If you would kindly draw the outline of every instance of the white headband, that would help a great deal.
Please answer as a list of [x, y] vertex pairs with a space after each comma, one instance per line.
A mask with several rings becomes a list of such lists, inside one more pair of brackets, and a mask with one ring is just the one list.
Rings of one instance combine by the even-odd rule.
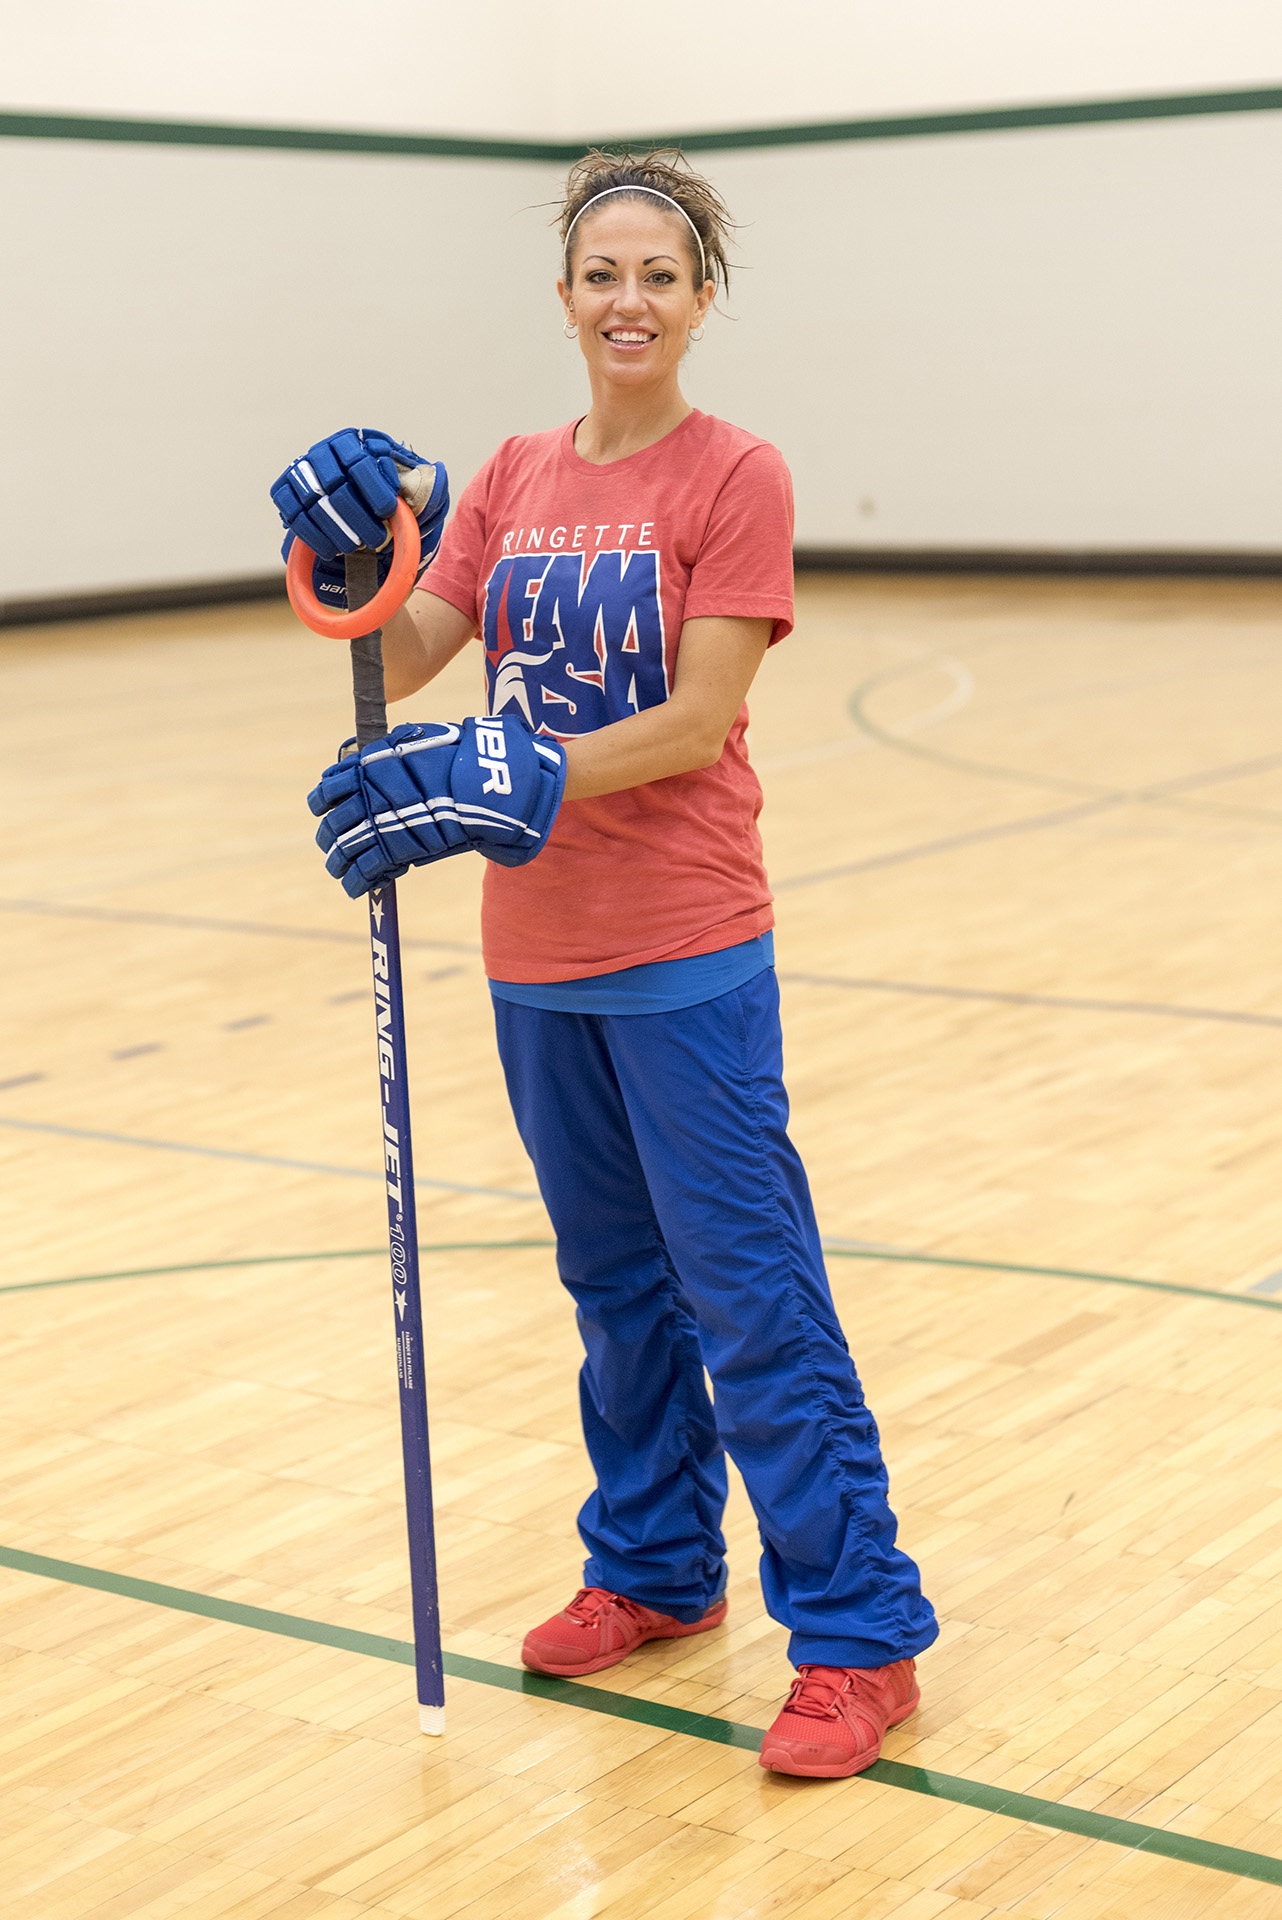
[[694, 236], [699, 249], [701, 268], [701, 286], [707, 279], [706, 257], [702, 240], [697, 228], [688, 213], [676, 200], [656, 189], [640, 185], [625, 185], [602, 190], [586, 202], [573, 217], [567, 229], [563, 246], [563, 265], [568, 277], [569, 263], [569, 241], [574, 227], [580, 217], [600, 199], [616, 193], [646, 193], [663, 200], [677, 211], [686, 222]]

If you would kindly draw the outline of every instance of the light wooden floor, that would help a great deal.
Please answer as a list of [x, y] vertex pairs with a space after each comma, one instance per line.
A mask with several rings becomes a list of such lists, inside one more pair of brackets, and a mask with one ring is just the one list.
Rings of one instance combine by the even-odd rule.
[[[300, 797], [348, 725], [344, 659], [272, 606], [10, 633], [0, 645], [9, 780], [0, 915], [8, 981], [0, 1091], [6, 1198], [4, 1284], [154, 1267], [151, 1276], [0, 1295], [0, 1545], [398, 1638], [409, 1635], [387, 1287], [379, 1255], [233, 1267], [196, 1264], [378, 1247], [381, 1231], [363, 917], [323, 874]], [[1277, 732], [1281, 590], [1274, 586], [806, 579], [797, 634], [766, 663], [754, 700], [753, 750], [764, 779], [795, 1123], [829, 1241], [957, 1258], [1099, 1271], [1282, 1300], [1281, 992], [1282, 748]], [[749, 1753], [468, 1682], [451, 1681], [446, 1742], [420, 1740], [406, 1668], [19, 1573], [0, 1571], [0, 1882], [5, 1920], [348, 1920], [349, 1916], [526, 1920], [882, 1920], [1175, 1920], [1282, 1913], [1280, 1888], [863, 1781], [805, 1784], [764, 1776]], [[1072, 1278], [835, 1256], [834, 1289], [886, 1441], [897, 1505], [945, 1627], [923, 1664], [924, 1711], [887, 1741], [888, 1757], [1282, 1858], [1282, 1314]], [[576, 1337], [545, 1249], [434, 1253], [426, 1263], [447, 1646], [512, 1666], [524, 1628], [565, 1600], [580, 1570], [572, 1515], [587, 1486], [575, 1406]], [[531, 1176], [504, 1105], [476, 945], [477, 865], [457, 860], [404, 886], [417, 1142], [428, 1244], [543, 1238]], [[724, 1634], [643, 1651], [605, 1686], [761, 1726], [785, 1689], [784, 1635], [761, 1614], [751, 1519], [739, 1490], [732, 1501], [733, 1609]], [[431, 710], [472, 710], [477, 684], [458, 666]]]

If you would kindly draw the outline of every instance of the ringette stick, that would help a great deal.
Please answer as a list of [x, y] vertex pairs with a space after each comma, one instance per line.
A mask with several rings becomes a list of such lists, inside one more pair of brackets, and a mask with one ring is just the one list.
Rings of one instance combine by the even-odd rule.
[[[390, 1253], [397, 1354], [420, 1731], [434, 1736], [445, 1733], [444, 1695], [420, 1293], [417, 1232], [396, 888], [390, 881], [368, 897], [375, 1002]], [[387, 733], [387, 723], [380, 627], [350, 641], [358, 751]], [[377, 558], [362, 550], [345, 558], [346, 592], [349, 611], [367, 606], [377, 592]]]

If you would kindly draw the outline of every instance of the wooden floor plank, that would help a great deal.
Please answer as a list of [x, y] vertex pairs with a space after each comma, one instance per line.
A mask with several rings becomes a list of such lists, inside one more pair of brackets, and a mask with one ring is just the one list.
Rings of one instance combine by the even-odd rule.
[[[0, 1149], [11, 1195], [2, 1286], [68, 1275], [369, 1248], [360, 1258], [200, 1269], [0, 1297], [0, 1543], [399, 1640], [410, 1632], [377, 1180], [360, 918], [319, 869], [299, 800], [345, 723], [344, 663], [267, 606], [7, 634], [0, 655], [23, 811], [0, 882], [0, 937], [13, 990], [0, 1014], [0, 1122]], [[1276, 988], [1282, 792], [1274, 735], [1280, 590], [1275, 584], [806, 578], [796, 635], [767, 662], [753, 700], [753, 753], [763, 772], [795, 1128], [827, 1235], [924, 1253], [1244, 1289], [1282, 1268], [1282, 1155], [1274, 1125], [1282, 1029], [1205, 1014], [1282, 1016]], [[749, 1753], [469, 1682], [451, 1682], [446, 1743], [419, 1739], [406, 1668], [0, 1569], [0, 1873], [15, 1920], [587, 1920], [766, 1920], [1168, 1920], [1271, 1915], [1278, 1889], [866, 1781], [808, 1783], [767, 1778]], [[944, 1616], [918, 1715], [886, 1743], [892, 1758], [1282, 1857], [1281, 1320], [1267, 1311], [1051, 1276], [833, 1257], [833, 1289], [883, 1431], [904, 1532]], [[527, 1626], [563, 1603], [579, 1577], [573, 1514], [591, 1484], [576, 1419], [574, 1323], [546, 1249], [430, 1253], [425, 1261], [446, 1644], [511, 1667]], [[477, 866], [456, 861], [403, 888], [418, 1161], [426, 1178], [534, 1193], [498, 1070], [476, 934]], [[752, 1510], [732, 1473], [729, 1626], [697, 1642], [649, 1646], [599, 1686], [762, 1726], [787, 1687], [786, 1636], [761, 1610]], [[539, 1203], [424, 1187], [425, 1242], [547, 1238]], [[450, 667], [433, 704], [466, 712], [478, 688], [471, 661]], [[1029, 827], [1072, 791], [1110, 798], [1092, 817]], [[55, 775], [41, 747], [53, 715], [81, 744]], [[303, 1159], [348, 1176], [174, 1149]]]

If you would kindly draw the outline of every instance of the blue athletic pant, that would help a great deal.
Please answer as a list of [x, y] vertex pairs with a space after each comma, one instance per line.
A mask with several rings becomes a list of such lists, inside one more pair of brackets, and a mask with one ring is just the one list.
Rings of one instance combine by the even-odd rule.
[[717, 999], [676, 1012], [621, 1016], [543, 1010], [494, 999], [499, 1045], [515, 1118], [555, 1228], [560, 1276], [575, 1301], [586, 1355], [580, 1382], [583, 1428], [598, 1484], [578, 1517], [588, 1557], [583, 1579], [686, 1621], [697, 1619], [724, 1588], [725, 1449], [744, 1478], [761, 1529], [761, 1583], [769, 1614], [790, 1629], [792, 1662], [876, 1667], [922, 1651], [939, 1631], [914, 1563], [898, 1548], [879, 1442], [829, 1292], [804, 1168], [788, 1137], [776, 976], [768, 969]]

